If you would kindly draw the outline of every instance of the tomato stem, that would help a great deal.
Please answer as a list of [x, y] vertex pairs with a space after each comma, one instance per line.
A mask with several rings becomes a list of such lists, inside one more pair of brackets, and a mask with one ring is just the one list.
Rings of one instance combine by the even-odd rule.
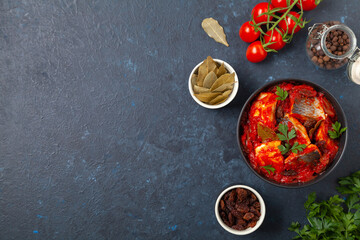
[[[296, 2], [297, 4], [299, 0], [294, 0], [294, 2], [289, 6], [287, 11], [277, 20], [269, 30], [271, 30], [275, 28], [281, 20], [285, 19], [287, 15], [296, 4]], [[302, 8], [301, 11], [302, 13]]]

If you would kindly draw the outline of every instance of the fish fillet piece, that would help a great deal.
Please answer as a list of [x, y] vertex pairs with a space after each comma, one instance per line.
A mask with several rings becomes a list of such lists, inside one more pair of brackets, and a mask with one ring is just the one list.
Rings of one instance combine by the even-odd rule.
[[331, 126], [331, 122], [326, 120], [321, 123], [315, 135], [315, 140], [317, 143], [322, 142], [323, 142], [323, 146], [324, 150], [329, 149], [333, 149], [333, 148], [337, 150], [338, 148], [338, 146], [335, 141], [330, 138], [328, 134], [328, 130], [333, 129], [329, 126]]
[[297, 154], [292, 152], [285, 160], [285, 164], [293, 163], [296, 161], [301, 161], [305, 163], [311, 163], [311, 162], [319, 160], [321, 157], [321, 153], [317, 146], [313, 144], [309, 144], [302, 152], [298, 152]]
[[[287, 114], [286, 114], [284, 119], [282, 121], [283, 124], [288, 124], [286, 123], [290, 122], [292, 126], [296, 131], [296, 137], [290, 141], [292, 145], [294, 142], [298, 142], [300, 144], [304, 144], [309, 145], [311, 142], [308, 135], [305, 127], [295, 118]], [[291, 128], [292, 127], [289, 127], [289, 132]]]
[[255, 156], [257, 159], [260, 166], [263, 166], [271, 164], [279, 165], [282, 164], [284, 159], [278, 147], [279, 146], [281, 145], [281, 141], [274, 141], [270, 142], [264, 143], [259, 146], [255, 148]]
[[327, 115], [329, 117], [333, 118], [337, 115], [336, 114], [335, 110], [332, 105], [329, 101], [325, 96], [320, 96], [319, 100], [321, 103], [323, 107], [324, 111]]
[[277, 95], [273, 93], [265, 92], [261, 93], [260, 93], [258, 97], [252, 105], [249, 116], [249, 119], [251, 123], [256, 122], [254, 123], [260, 122], [264, 125], [270, 128], [274, 128], [276, 123], [275, 116], [276, 105], [278, 100], [276, 99]]
[[304, 121], [310, 118], [316, 119], [317, 121], [325, 119], [326, 116], [323, 108], [321, 104], [321, 103], [317, 97], [312, 97], [314, 98], [295, 98], [292, 106], [291, 111], [292, 115], [297, 118]]

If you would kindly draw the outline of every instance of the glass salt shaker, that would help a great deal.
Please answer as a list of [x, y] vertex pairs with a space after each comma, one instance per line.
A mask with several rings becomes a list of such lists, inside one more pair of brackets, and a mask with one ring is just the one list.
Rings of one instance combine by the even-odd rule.
[[339, 69], [349, 63], [347, 67], [347, 74], [350, 80], [360, 85], [360, 54], [359, 49], [357, 46], [357, 39], [353, 31], [347, 26], [337, 21], [330, 21], [322, 23], [317, 23], [310, 27], [309, 28], [309, 33], [306, 42], [306, 51], [309, 58], [315, 65], [322, 69], [331, 70]]

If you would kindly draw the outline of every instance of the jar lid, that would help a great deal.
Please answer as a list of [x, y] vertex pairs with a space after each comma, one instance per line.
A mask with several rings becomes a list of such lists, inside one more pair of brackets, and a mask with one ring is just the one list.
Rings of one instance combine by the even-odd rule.
[[350, 80], [355, 83], [359, 85], [360, 85], [360, 49], [358, 48], [357, 47], [357, 52], [351, 57], [349, 63], [347, 67], [347, 75]]

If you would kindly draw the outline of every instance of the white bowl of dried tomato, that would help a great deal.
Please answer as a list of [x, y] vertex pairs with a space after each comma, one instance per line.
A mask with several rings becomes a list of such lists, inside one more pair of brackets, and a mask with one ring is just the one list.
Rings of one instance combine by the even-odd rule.
[[220, 225], [227, 231], [233, 234], [238, 235], [246, 235], [251, 233], [257, 230], [261, 225], [264, 220], [266, 211], [265, 203], [263, 199], [259, 193], [254, 189], [248, 186], [244, 185], [234, 185], [223, 190], [217, 199], [215, 205], [215, 215]]

